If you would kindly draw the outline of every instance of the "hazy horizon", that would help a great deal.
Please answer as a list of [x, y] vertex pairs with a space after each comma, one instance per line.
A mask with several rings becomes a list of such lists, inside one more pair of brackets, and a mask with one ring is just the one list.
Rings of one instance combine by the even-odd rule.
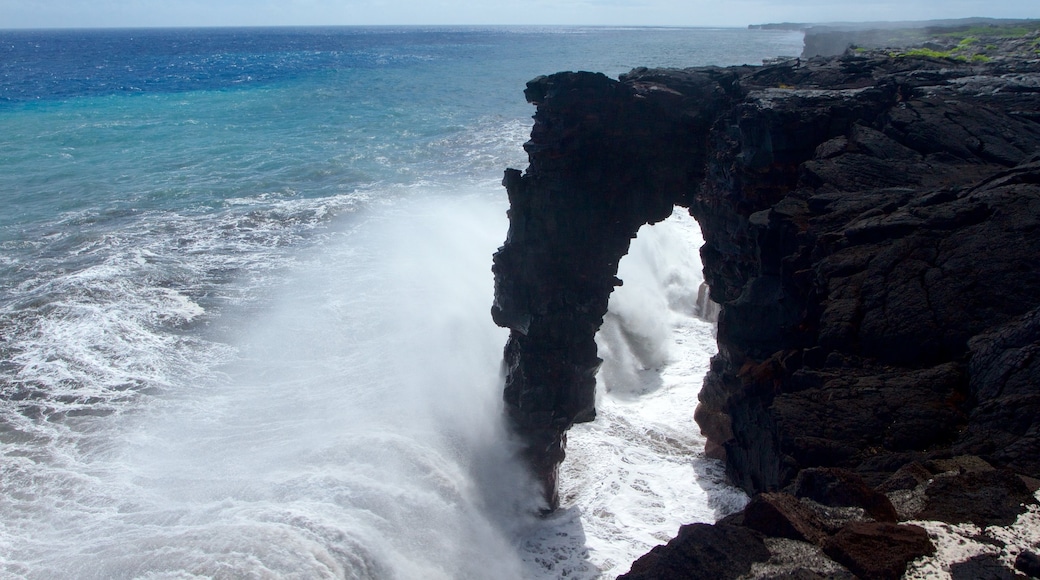
[[978, 17], [1017, 19], [1040, 19], [1040, 5], [1033, 0], [998, 0], [987, 2], [976, 0], [919, 0], [915, 1], [867, 0], [853, 4], [816, 0], [566, 0], [551, 3], [541, 0], [522, 5], [504, 0], [445, 0], [438, 2], [420, 2], [416, 0], [285, 0], [281, 2], [233, 0], [0, 0], [0, 29], [67, 28], [247, 27], [264, 26], [575, 26], [692, 27], [744, 27], [748, 25], [781, 22], [823, 23], [851, 22], [908, 21]]

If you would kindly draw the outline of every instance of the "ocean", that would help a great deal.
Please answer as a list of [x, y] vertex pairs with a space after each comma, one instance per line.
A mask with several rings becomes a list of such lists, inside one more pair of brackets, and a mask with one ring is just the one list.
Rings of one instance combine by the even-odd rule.
[[501, 351], [508, 334], [491, 323], [491, 255], [505, 238], [507, 199], [500, 182], [505, 167], [523, 168], [533, 109], [521, 95], [527, 79], [562, 70], [594, 70], [615, 76], [637, 66], [730, 65], [801, 53], [800, 33], [739, 29], [528, 27], [457, 28], [305, 28], [0, 31], [0, 578], [401, 578], [614, 578], [638, 556], [673, 536], [681, 523], [709, 522], [744, 505], [744, 494], [726, 485], [721, 465], [705, 459], [692, 410], [714, 346], [713, 327], [697, 307], [699, 227], [683, 212], [640, 233], [618, 274], [626, 283], [615, 292], [600, 336], [599, 419], [572, 430], [562, 476], [562, 510], [544, 519], [534, 515], [538, 494], [514, 457], [515, 445], [501, 423]]

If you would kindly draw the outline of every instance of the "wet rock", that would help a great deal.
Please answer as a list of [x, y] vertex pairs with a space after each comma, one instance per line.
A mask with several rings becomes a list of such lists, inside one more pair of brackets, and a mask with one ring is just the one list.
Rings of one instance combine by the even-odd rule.
[[[704, 158], [705, 143], [697, 137], [707, 130], [715, 103], [726, 98], [717, 71], [689, 71], [668, 76], [676, 88], [661, 85], [649, 71], [639, 82], [622, 84], [595, 73], [563, 73], [530, 81], [524, 95], [538, 107], [530, 140], [525, 146], [532, 160], [526, 173], [508, 169], [503, 182], [510, 200], [509, 229], [504, 245], [494, 254], [495, 296], [491, 314], [496, 323], [511, 330], [504, 354], [506, 373], [504, 395], [508, 417], [524, 444], [524, 455], [543, 484], [549, 510], [558, 504], [555, 479], [558, 464], [565, 456], [565, 432], [574, 424], [595, 418], [595, 375], [600, 365], [593, 336], [602, 324], [611, 291], [621, 282], [616, 278], [618, 263], [641, 225], [666, 219], [700, 176], [685, 167], [686, 160]], [[635, 148], [618, 147], [619, 143], [640, 144]]]

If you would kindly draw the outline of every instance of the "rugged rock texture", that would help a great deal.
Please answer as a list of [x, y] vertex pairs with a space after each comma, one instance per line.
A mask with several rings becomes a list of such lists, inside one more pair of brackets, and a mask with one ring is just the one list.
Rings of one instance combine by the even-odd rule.
[[[945, 498], [1015, 496], [1007, 503], [977, 502], [982, 512], [956, 515], [963, 521], [1007, 521], [1033, 498], [1016, 485], [1019, 477], [1040, 478], [1040, 89], [1040, 61], [1006, 59], [975, 65], [941, 60], [848, 55], [838, 58], [724, 69], [636, 70], [616, 81], [591, 73], [564, 73], [532, 80], [524, 94], [537, 106], [527, 173], [507, 170], [505, 181], [511, 203], [509, 235], [495, 260], [495, 322], [512, 330], [505, 350], [507, 410], [554, 508], [556, 467], [563, 458], [566, 432], [573, 423], [594, 419], [595, 342], [621, 257], [639, 227], [667, 217], [673, 205], [686, 206], [701, 225], [706, 243], [700, 252], [713, 299], [722, 305], [718, 326], [719, 352], [704, 383], [696, 418], [709, 440], [708, 455], [725, 460], [731, 480], [752, 494], [784, 490], [730, 523], [794, 543], [809, 541], [859, 575], [872, 546], [903, 546], [879, 574], [896, 578], [908, 560], [932, 550], [920, 533], [890, 522], [943, 504]], [[634, 577], [655, 577], [653, 566], [672, 560], [658, 556], [633, 568]], [[669, 553], [695, 554], [677, 538]], [[882, 492], [900, 494], [899, 506], [883, 500]], [[984, 465], [995, 473], [981, 476], [972, 465]]]
[[761, 534], [742, 527], [724, 525], [691, 524], [680, 528], [677, 537], [665, 545], [656, 547], [634, 563], [631, 570], [625, 577], [631, 580], [729, 580], [738, 578], [750, 572], [754, 563], [767, 561], [771, 557]]
[[[693, 104], [721, 102], [725, 95], [717, 84], [693, 75], [700, 84], [683, 85], [685, 94], [653, 84], [641, 85], [620, 84], [600, 74], [566, 73], [532, 80], [524, 94], [530, 102], [539, 105], [530, 141], [525, 145], [532, 161], [525, 175], [513, 169], [506, 172], [504, 183], [508, 191], [510, 224], [506, 242], [494, 256], [495, 300], [491, 314], [498, 325], [512, 329], [505, 350], [506, 377], [505, 398], [510, 417], [528, 445], [527, 457], [546, 486], [548, 509], [556, 508], [556, 469], [564, 454], [565, 434], [572, 424], [594, 419], [595, 374], [601, 361], [597, 356], [594, 335], [602, 324], [611, 290], [622, 282], [616, 278], [618, 263], [641, 225], [666, 218], [703, 175], [688, 172], [687, 160], [706, 157], [706, 145], [700, 137], [708, 130], [711, 117], [687, 114]], [[640, 167], [639, 171], [615, 171], [623, 167]], [[640, 146], [650, 141], [662, 146], [651, 148]], [[654, 98], [640, 98], [641, 91]]]
[[835, 560], [843, 564], [858, 577], [882, 580], [893, 580], [901, 577], [908, 563], [919, 556], [932, 553], [936, 549], [932, 545], [925, 530], [917, 526], [875, 522], [855, 522], [846, 526], [826, 542], [824, 551]]

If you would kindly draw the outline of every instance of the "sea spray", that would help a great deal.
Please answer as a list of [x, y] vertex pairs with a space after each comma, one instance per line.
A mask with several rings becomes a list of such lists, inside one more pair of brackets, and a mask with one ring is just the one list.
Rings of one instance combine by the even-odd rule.
[[612, 292], [607, 315], [596, 339], [603, 362], [597, 384], [597, 420], [573, 427], [568, 436], [568, 455], [561, 467], [562, 509], [549, 519], [553, 526], [531, 532], [527, 547], [530, 558], [540, 563], [552, 578], [612, 578], [627, 572], [634, 559], [672, 538], [683, 523], [710, 522], [741, 508], [748, 498], [726, 483], [723, 464], [703, 458], [704, 440], [692, 418], [710, 356], [715, 353], [714, 324], [697, 316], [697, 297], [702, 278], [698, 249], [702, 243], [698, 224], [680, 207], [664, 222], [641, 228], [627, 255], [620, 261], [618, 277], [625, 283]]
[[282, 295], [235, 343], [237, 359], [223, 368], [224, 379], [204, 391], [187, 390], [129, 422], [112, 462], [95, 471], [92, 494], [116, 503], [62, 529], [53, 547], [68, 555], [61, 559], [44, 547], [38, 561], [25, 563], [32, 576], [117, 577], [243, 576], [271, 574], [281, 577], [529, 578], [513, 545], [516, 529], [535, 510], [524, 503], [535, 498], [501, 423], [499, 359], [503, 334], [475, 304], [490, 295], [491, 275], [485, 263], [504, 228], [504, 209], [494, 197], [454, 193], [452, 197], [431, 195], [404, 207], [380, 207], [342, 232], [344, 239], [307, 258]]
[[675, 345], [674, 330], [696, 314], [696, 290], [703, 279], [698, 252], [701, 243], [697, 223], [678, 208], [670, 218], [657, 226], [644, 226], [632, 244], [629, 252], [620, 263], [618, 276], [624, 283], [612, 293], [605, 321], [597, 338], [604, 363], [600, 373], [601, 393], [613, 393], [619, 397], [643, 395], [661, 386], [657, 378], [665, 366], [676, 361], [676, 357], [690, 356], [685, 352], [672, 352], [677, 348], [701, 348], [705, 352], [712, 352], [712, 345]]
[[[720, 467], [698, 458], [703, 444], [691, 419], [697, 390], [713, 347], [712, 326], [690, 312], [700, 278], [697, 224], [682, 213], [640, 232], [618, 273], [626, 283], [616, 291], [599, 340], [605, 363], [600, 378], [599, 419], [574, 431], [563, 477], [565, 509], [544, 521], [533, 517], [536, 496], [501, 425], [499, 360], [505, 332], [492, 324], [483, 306], [492, 291], [487, 259], [505, 229], [504, 201], [483, 192], [425, 193], [408, 204], [379, 205], [343, 216], [324, 234], [328, 242], [296, 257], [278, 297], [248, 311], [255, 321], [243, 324], [223, 363], [194, 387], [177, 389], [106, 427], [106, 449], [71, 464], [39, 493], [70, 497], [63, 508], [43, 512], [35, 547], [18, 549], [31, 557], [7, 568], [32, 577], [168, 577], [267, 574], [283, 577], [383, 577], [480, 578], [489, 571], [499, 578], [593, 578], [623, 573], [634, 558], [669, 538], [681, 523], [710, 520], [740, 505], [741, 495], [725, 488]], [[76, 513], [73, 526], [58, 520]]]
[[[619, 386], [600, 401], [601, 421], [571, 438], [570, 497], [604, 498], [603, 509], [576, 500], [546, 520], [525, 517], [526, 488], [498, 425], [502, 332], [490, 324], [490, 255], [505, 233], [502, 169], [523, 166], [532, 110], [522, 97], [524, 82], [548, 71], [586, 69], [617, 75], [633, 67], [744, 63], [801, 50], [800, 33], [738, 30], [581, 28], [294, 29], [107, 31], [0, 31], [5, 75], [0, 75], [0, 206], [0, 257], [0, 577], [406, 577], [425, 576], [557, 578], [563, 569], [585, 579], [624, 571], [629, 560], [675, 531], [651, 518], [672, 508], [647, 508], [639, 518], [624, 517], [608, 487], [652, 489], [667, 478], [612, 475], [630, 440], [658, 441], [672, 433], [639, 423], [642, 408], [671, 429], [656, 410], [678, 352], [650, 327], [628, 324], [633, 346], [640, 332], [655, 335], [646, 354], [617, 349], [637, 378], [664, 360], [662, 388], [631, 398], [632, 407], [610, 420]], [[719, 491], [701, 507], [716, 512], [728, 492]], [[713, 463], [697, 463], [695, 476], [710, 481]], [[605, 451], [580, 449], [603, 434]], [[678, 481], [689, 477], [689, 464], [679, 464]]]

